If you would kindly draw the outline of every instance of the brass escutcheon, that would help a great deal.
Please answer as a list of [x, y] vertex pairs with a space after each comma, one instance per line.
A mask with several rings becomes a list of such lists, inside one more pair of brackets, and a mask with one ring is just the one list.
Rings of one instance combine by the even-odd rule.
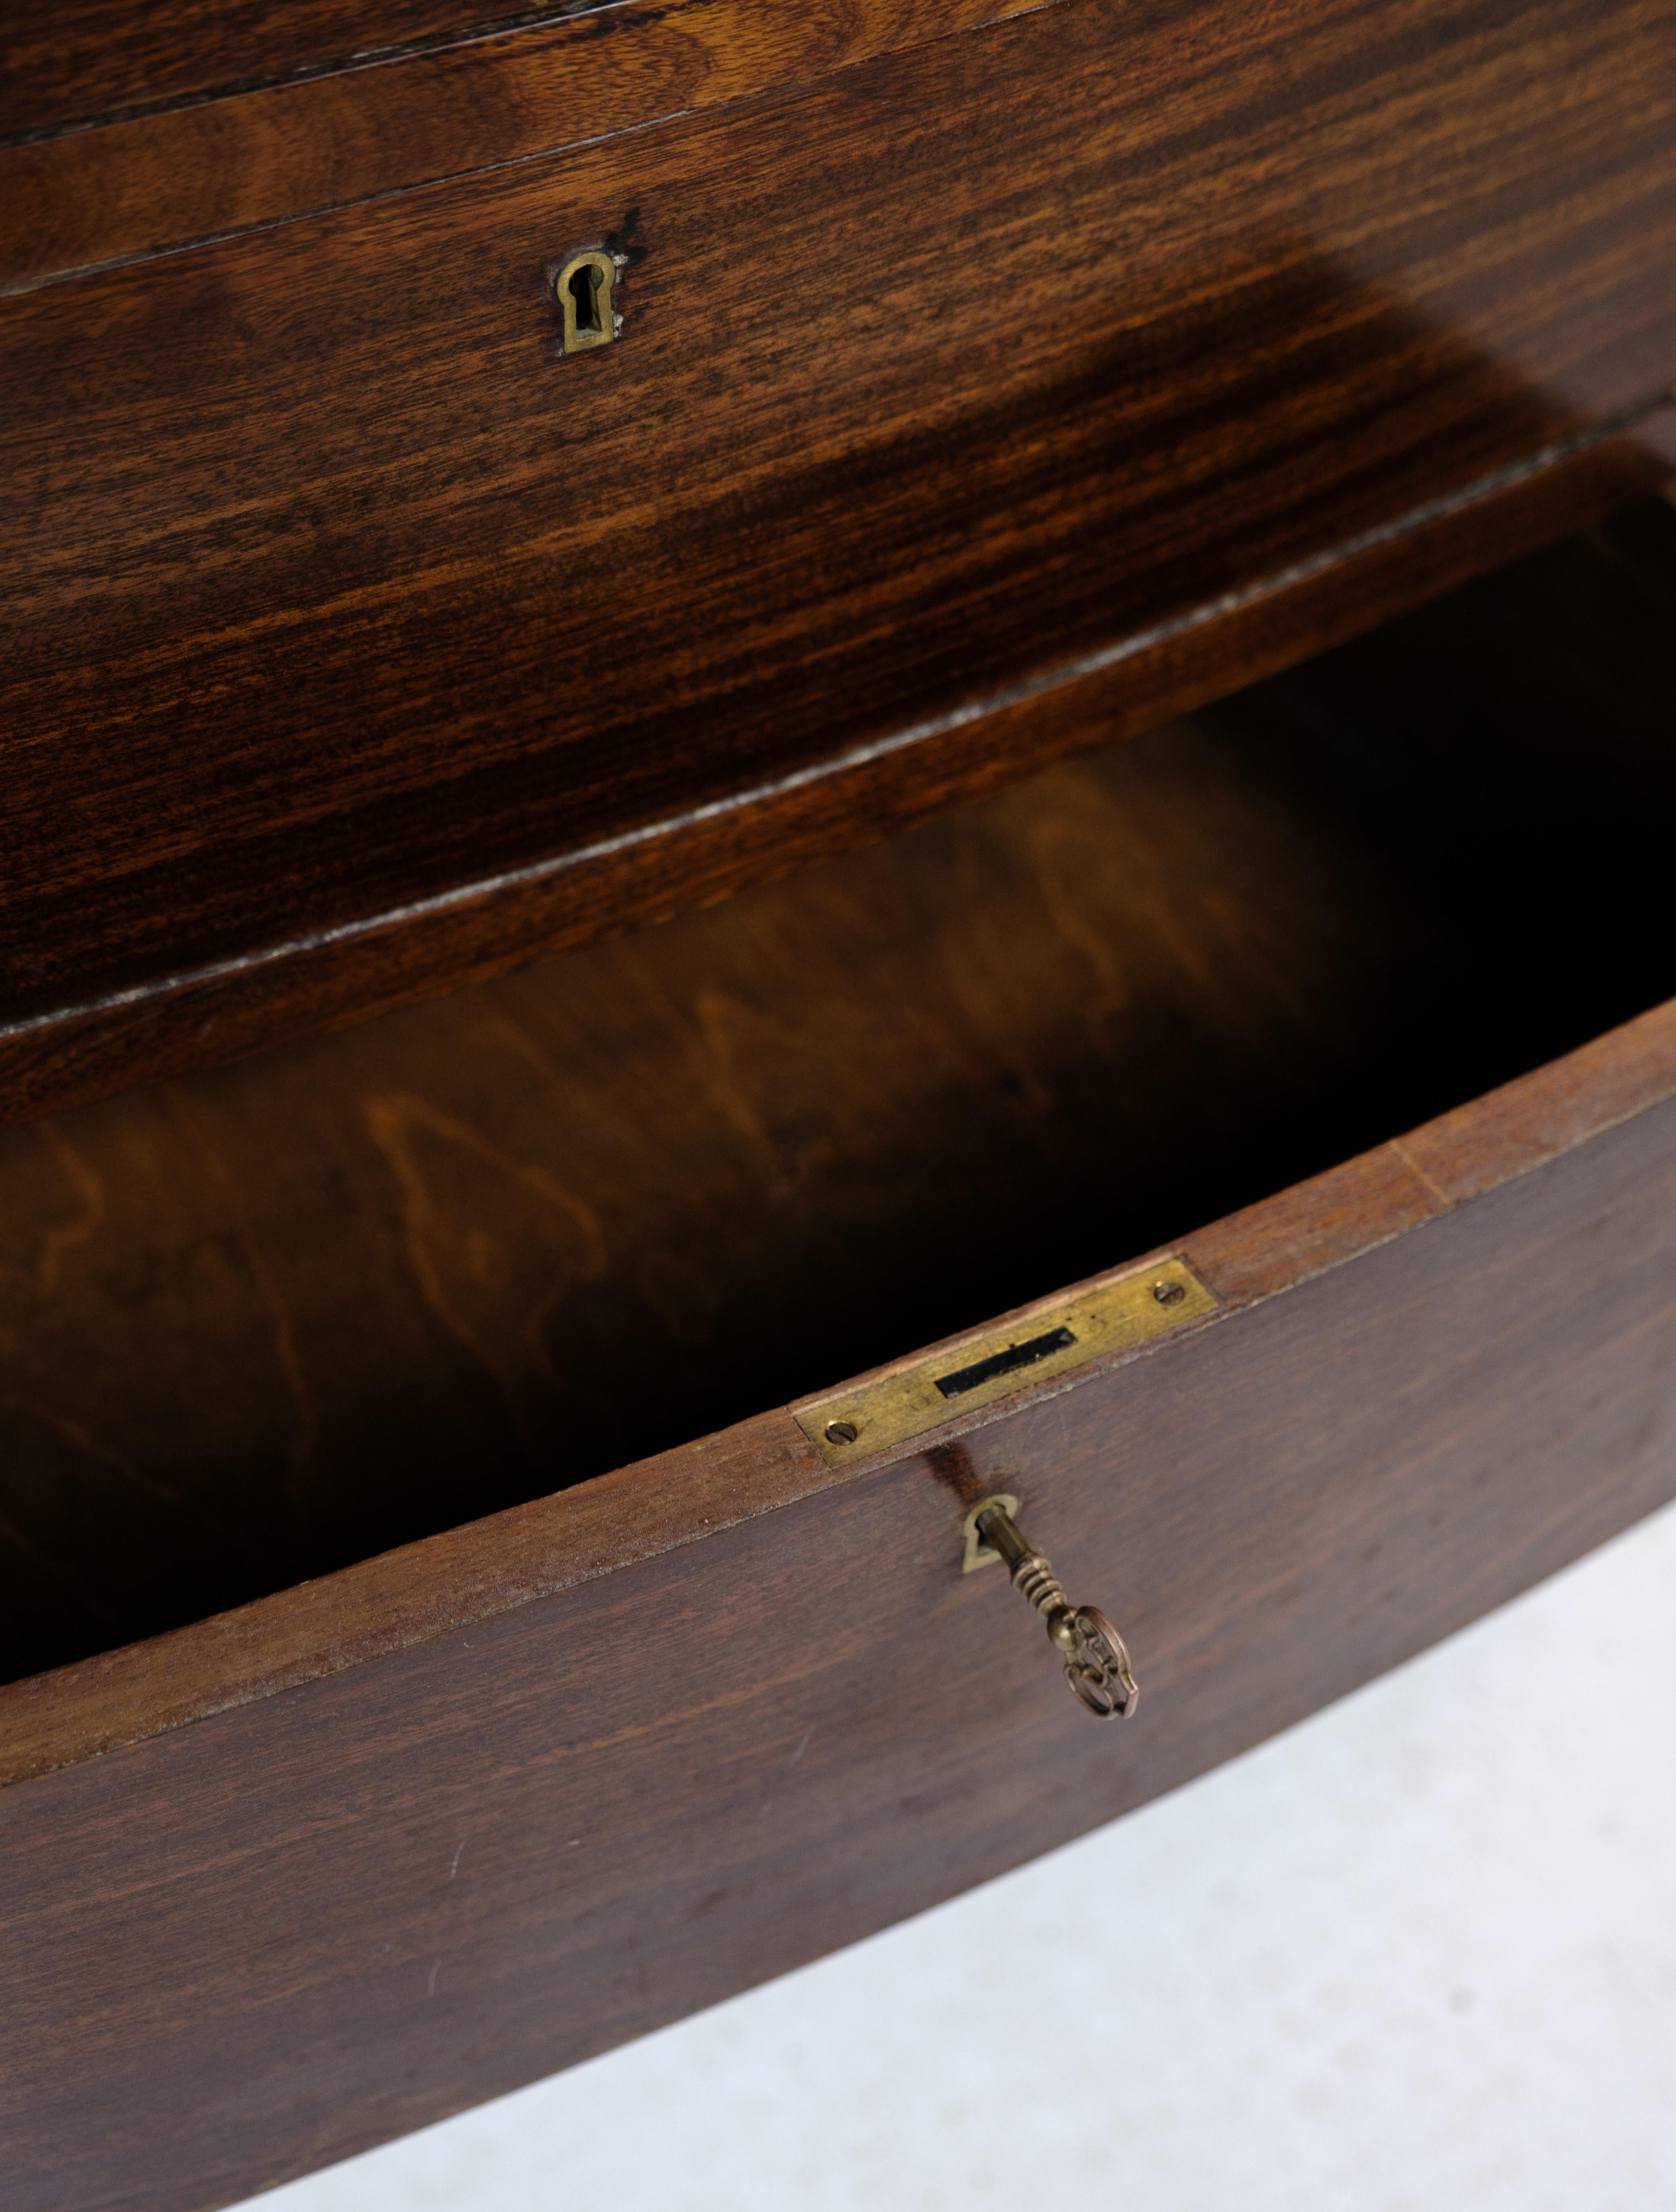
[[620, 333], [623, 318], [613, 307], [613, 293], [621, 263], [604, 248], [587, 248], [574, 253], [552, 274], [552, 289], [562, 319], [562, 349], [565, 356], [610, 344]]

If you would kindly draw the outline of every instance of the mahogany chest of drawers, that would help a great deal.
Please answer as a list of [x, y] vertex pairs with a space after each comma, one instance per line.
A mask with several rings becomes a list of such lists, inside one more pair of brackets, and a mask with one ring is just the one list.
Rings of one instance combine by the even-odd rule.
[[[1667, 918], [1676, 658], [1676, 7], [1648, 0], [1289, 0], [1283, 5], [625, 0], [479, 25], [440, 0], [331, 0], [274, 11], [85, 0], [0, 33], [0, 349], [8, 410], [0, 899], [0, 1901], [8, 2189], [27, 2210], [216, 2207], [616, 2044], [977, 1883], [1223, 1760], [1510, 1596], [1676, 1492], [1676, 942]], [[1142, 1691], [1132, 1717], [1092, 1720], [971, 1521], [999, 1496], [1070, 1589], [1118, 1622]]]

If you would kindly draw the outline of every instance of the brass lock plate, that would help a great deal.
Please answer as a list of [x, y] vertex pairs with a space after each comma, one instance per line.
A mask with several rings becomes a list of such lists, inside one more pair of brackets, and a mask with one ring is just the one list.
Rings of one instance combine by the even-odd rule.
[[1029, 1386], [1052, 1380], [1101, 1355], [1139, 1345], [1216, 1311], [1218, 1301], [1185, 1261], [1173, 1256], [1069, 1299], [1045, 1303], [1012, 1322], [952, 1350], [921, 1356], [853, 1389], [793, 1407], [794, 1417], [829, 1466], [840, 1467], [926, 1433], [956, 1417]]

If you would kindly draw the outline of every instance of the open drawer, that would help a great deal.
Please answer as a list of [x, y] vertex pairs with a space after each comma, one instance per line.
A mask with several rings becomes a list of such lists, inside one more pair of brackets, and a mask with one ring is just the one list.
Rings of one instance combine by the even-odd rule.
[[[11, 2205], [217, 2205], [570, 2063], [918, 1910], [1173, 1787], [1448, 1632], [1648, 1511], [1676, 1487], [1676, 948], [1668, 914], [1676, 515], [1657, 502], [1256, 690], [781, 885], [441, 1003], [8, 1133], [0, 1145], [4, 1552], [4, 2066]], [[998, 1568], [964, 1573], [966, 1516], [1001, 1492], [1070, 1589], [1117, 1620], [1143, 1688], [1133, 1718], [1098, 1724], [1067, 1693], [1052, 1650]], [[1084, 1291], [1119, 1322], [1088, 1337]]]
[[0, 1119], [40, 1115], [435, 995], [802, 866], [1228, 692], [1605, 514], [1671, 458], [1676, 347], [1676, 0], [1410, 0], [1371, 19], [1362, 0], [1294, 0], [1253, 13], [1214, 0], [588, 0], [476, 23], [466, 0], [318, 0], [289, 9], [184, 0], [76, 0], [72, 22], [0, 21], [0, 387], [6, 394], [7, 529], [0, 536], [0, 758], [9, 866], [0, 869]]

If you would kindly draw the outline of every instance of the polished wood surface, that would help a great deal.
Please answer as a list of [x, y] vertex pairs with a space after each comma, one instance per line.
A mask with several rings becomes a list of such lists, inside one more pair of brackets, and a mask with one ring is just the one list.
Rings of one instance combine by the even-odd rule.
[[546, 5], [472, 6], [469, 0], [291, 0], [281, 9], [256, 0], [53, 0], [51, 7], [10, 11], [0, 30], [0, 136], [9, 138], [87, 129], [113, 113], [212, 99], [253, 85], [296, 81], [442, 41], [463, 40], [497, 25], [548, 22], [580, 14], [610, 15], [609, 0], [549, 0]]
[[[0, 1145], [0, 1212], [19, 1264], [0, 1291], [9, 1399], [0, 1416], [0, 1680], [131, 1641], [709, 1431], [1045, 1291], [1483, 1087], [1482, 1060], [1436, 1031], [1462, 942], [1344, 794], [1280, 745], [1178, 726], [733, 905], [376, 1024], [7, 1133]], [[1545, 1056], [1514, 1024], [1498, 1073]], [[1518, 975], [1542, 973], [1551, 932], [1533, 941]], [[1590, 993], [1567, 1042], [1599, 1025]]]
[[[1254, 15], [1200, 0], [960, 0], [646, 1], [474, 20], [451, 0], [305, 0], [289, 9], [71, 0], [0, 28], [0, 325], [11, 525], [0, 543], [0, 2115], [9, 2212], [187, 2212], [222, 2204], [609, 2047], [963, 1889], [1200, 1773], [1501, 1601], [1669, 1497], [1676, 1299], [1676, 947], [1667, 923], [1676, 516], [1645, 496], [1676, 458], [1676, 0], [1288, 0]], [[787, 1402], [1153, 1248], [1183, 1252], [1219, 1302], [1203, 1324], [1002, 1401], [840, 1476], [824, 1467]], [[1070, 1579], [1120, 1619], [1146, 1689], [1134, 1724], [1089, 1723], [1000, 1576], [960, 1575], [961, 1512], [1001, 1486]], [[560, 359], [544, 269], [600, 240], [623, 255], [621, 343]]]
[[[1025, 695], [940, 737], [933, 757], [891, 755], [855, 761], [825, 779], [679, 823], [676, 832], [598, 854], [525, 884], [518, 901], [448, 901], [253, 964], [235, 962], [116, 1000], [0, 1025], [0, 1119], [33, 1115], [252, 1051], [297, 1028], [328, 1028], [429, 995], [444, 977], [458, 986], [493, 976], [555, 947], [656, 921], [841, 853], [1005, 785], [1027, 769], [1101, 745], [1363, 630], [1374, 617], [1400, 613], [1423, 591], [1441, 591], [1588, 518], [1620, 509], [1676, 464], [1676, 415], [1667, 410], [1629, 440], [1612, 440], [1399, 534], [1375, 533], [1349, 556], [1216, 605], [1204, 625], [1189, 621], [1041, 696]], [[1671, 432], [1662, 454], [1649, 441], [1661, 425]]]
[[[1517, 1179], [1452, 1205], [1447, 1134], [1341, 1170], [1185, 1246], [1229, 1310], [1154, 1352], [1017, 1401], [932, 1450], [841, 1480], [783, 1414], [257, 1607], [45, 1686], [61, 1741], [76, 1717], [159, 1710], [213, 1668], [221, 1706], [200, 1721], [0, 1791], [0, 1896], [9, 1957], [0, 2088], [16, 2212], [186, 2212], [227, 2202], [584, 2057], [938, 1901], [1185, 1781], [1502, 1601], [1670, 1496], [1676, 1106], [1643, 1103], [1676, 1083], [1676, 1039], [1667, 1014], [1606, 1045], [1606, 1063], [1644, 1109], [1593, 1134], [1575, 1105], [1598, 1048], [1560, 1075], [1578, 1144], [1529, 1167], [1528, 1131], [1549, 1116], [1547, 1071], [1483, 1104], [1458, 1131], [1478, 1182], [1504, 1118], [1527, 1165]], [[1068, 1698], [1039, 1633], [999, 1577], [960, 1574], [962, 1501], [1003, 1484], [1027, 1501], [1032, 1537], [1121, 1619], [1145, 1686], [1140, 1713], [1112, 1736]]]
[[[305, 75], [271, 72], [256, 88], [193, 97], [94, 129], [66, 129], [0, 148], [0, 291], [30, 288], [67, 274], [168, 251], [183, 245], [564, 149], [673, 114], [809, 82], [831, 70], [1025, 11], [1026, 0], [809, 0], [792, 9], [754, 0], [625, 0], [501, 34], [428, 41], [375, 69], [362, 64]], [[261, 28], [295, 36], [298, 20], [265, 9]], [[170, 59], [186, 56], [172, 0]]]
[[[0, 1680], [166, 1629], [689, 1439], [966, 1326], [1269, 1192], [1580, 1042], [1676, 989], [1676, 963], [1660, 902], [1671, 796], [1665, 742], [1676, 629], [1676, 514], [1659, 503], [1239, 701], [732, 904], [385, 1022], [7, 1133], [0, 1140]], [[1608, 967], [1551, 884], [1582, 878], [1616, 951]]]
[[[306, 1425], [342, 1423], [364, 1353], [359, 1435], [387, 1493], [374, 1541], [399, 1532], [424, 1448], [399, 1401], [430, 1365], [502, 1413], [454, 1499], [479, 1498], [522, 1422], [561, 1455], [585, 1391], [564, 1360], [586, 1301], [617, 1320], [586, 1339], [587, 1381], [603, 1395], [666, 1386], [623, 1350], [659, 1309], [674, 1412], [718, 1364], [743, 1389], [791, 1382], [805, 1346], [772, 1335], [782, 1304], [822, 1349], [935, 1316], [1078, 1250], [1160, 1228], [1220, 1302], [1204, 1323], [1017, 1395], [838, 1474], [782, 1409], [204, 1620], [0, 1688], [1, 2114], [18, 2212], [186, 2212], [224, 2203], [602, 2050], [948, 1896], [1190, 1778], [1500, 1602], [1669, 1497], [1676, 1304], [1676, 1000], [1475, 1099], [1463, 1092], [1670, 988], [1665, 896], [1676, 516], [1652, 506], [1177, 727], [784, 888], [442, 1006], [11, 1135], [5, 1346], [119, 1396], [138, 1449], [134, 1374], [159, 1370], [151, 1419], [204, 1439], [198, 1534], [309, 1504]], [[1039, 1633], [998, 1576], [960, 1574], [962, 1510], [999, 1487], [1021, 1496], [1032, 1538], [1122, 1621], [1145, 1687], [1134, 1723], [1098, 1728], [1069, 1700]], [[1202, 1228], [1188, 1214], [1380, 1132], [1387, 1141]], [[114, 1525], [109, 1492], [83, 1512], [82, 1558], [98, 1569]], [[1404, 1134], [1402, 1117], [1460, 1086], [1460, 1102]], [[133, 1581], [155, 1568], [130, 1522], [122, 1538]], [[192, 1328], [203, 1388], [174, 1389]], [[80, 1479], [65, 1460], [37, 1469], [42, 1492]], [[76, 1304], [100, 1326], [53, 1334]]]
[[[62, 284], [0, 303], [16, 510], [5, 551], [4, 756], [16, 866], [0, 901], [0, 1097], [15, 1115], [368, 1012], [784, 870], [1297, 656], [1341, 566], [1382, 564], [1388, 605], [1412, 604], [1473, 544], [1491, 558], [1648, 476], [1621, 445], [1594, 471], [1545, 476], [1538, 462], [1667, 388], [1676, 361], [1673, 15], [1649, 0], [1404, 4], [1380, 14], [1316, 0], [1265, 14], [1083, 0], [850, 68], [798, 97], [739, 102], [652, 131]], [[540, 270], [577, 238], [611, 233], [631, 250], [623, 343], [556, 362]], [[1476, 536], [1469, 495], [1501, 488], [1496, 525]], [[1338, 632], [1380, 609], [1344, 592]], [[1063, 684], [1058, 717], [1015, 709]]]

